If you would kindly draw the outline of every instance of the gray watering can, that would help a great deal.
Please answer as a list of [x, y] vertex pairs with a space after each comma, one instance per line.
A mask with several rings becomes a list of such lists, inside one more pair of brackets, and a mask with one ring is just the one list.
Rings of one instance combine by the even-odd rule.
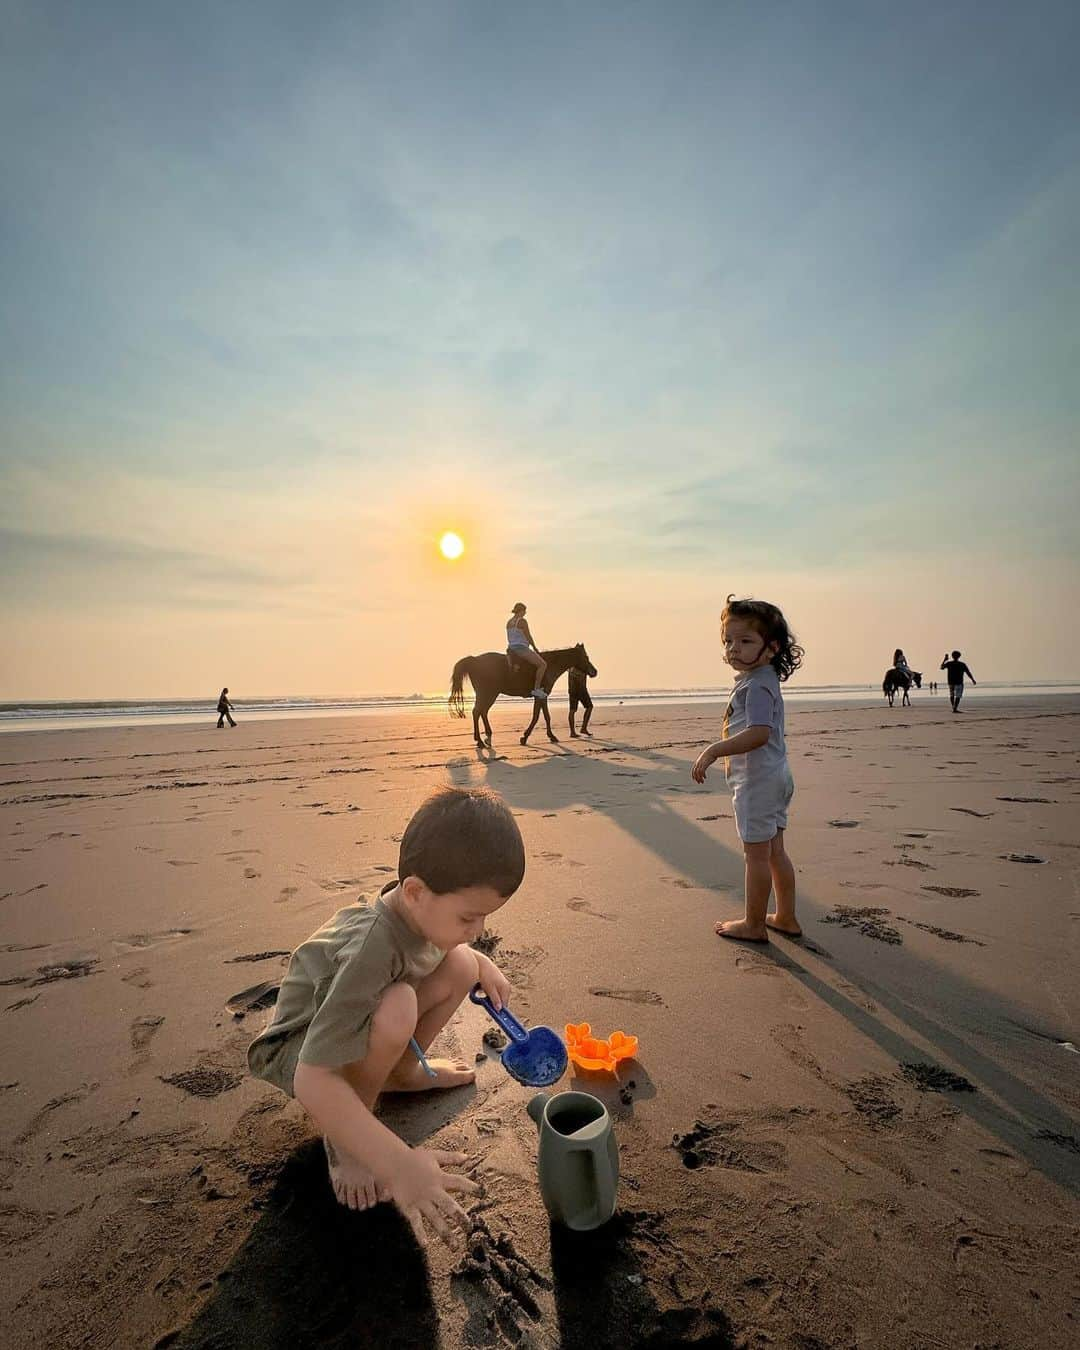
[[540, 1093], [531, 1099], [526, 1109], [539, 1128], [538, 1163], [541, 1194], [550, 1217], [574, 1231], [595, 1229], [609, 1220], [615, 1211], [619, 1166], [618, 1148], [609, 1114], [601, 1101], [586, 1093], [572, 1091], [551, 1095]]

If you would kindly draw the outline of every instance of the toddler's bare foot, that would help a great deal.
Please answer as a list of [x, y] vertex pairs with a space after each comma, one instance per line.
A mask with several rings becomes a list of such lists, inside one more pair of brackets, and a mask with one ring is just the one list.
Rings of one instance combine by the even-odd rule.
[[438, 1058], [428, 1058], [428, 1064], [435, 1073], [434, 1078], [428, 1075], [418, 1061], [408, 1064], [398, 1064], [386, 1082], [384, 1090], [388, 1092], [417, 1092], [453, 1088], [475, 1081], [475, 1070], [463, 1061]]
[[767, 915], [765, 922], [768, 927], [774, 930], [790, 936], [797, 937], [802, 935], [802, 928], [794, 919], [782, 920], [777, 915]]
[[342, 1205], [355, 1210], [364, 1210], [380, 1202], [391, 1199], [391, 1191], [377, 1184], [371, 1172], [350, 1156], [337, 1150], [325, 1135], [323, 1141], [328, 1163], [330, 1180], [337, 1200]]
[[747, 941], [760, 942], [768, 942], [768, 936], [764, 926], [757, 928], [745, 920], [723, 922], [715, 924], [715, 930], [717, 934], [725, 938]]

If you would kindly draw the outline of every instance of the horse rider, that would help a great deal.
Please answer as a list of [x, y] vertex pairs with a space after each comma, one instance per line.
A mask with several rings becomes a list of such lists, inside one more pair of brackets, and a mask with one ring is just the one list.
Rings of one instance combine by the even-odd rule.
[[518, 601], [513, 607], [512, 614], [506, 625], [507, 639], [507, 655], [512, 667], [515, 662], [535, 667], [536, 671], [533, 690], [531, 694], [533, 698], [546, 699], [548, 695], [543, 686], [547, 665], [533, 639], [525, 617], [526, 605]]

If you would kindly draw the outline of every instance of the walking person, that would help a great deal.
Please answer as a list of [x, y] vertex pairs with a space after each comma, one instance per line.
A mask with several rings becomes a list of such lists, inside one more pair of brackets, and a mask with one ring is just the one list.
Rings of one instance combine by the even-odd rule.
[[531, 693], [532, 698], [546, 699], [548, 695], [543, 683], [547, 665], [533, 639], [525, 615], [527, 606], [519, 601], [513, 607], [512, 614], [506, 625], [507, 639], [507, 655], [512, 665], [515, 661], [535, 667], [534, 687]]
[[575, 728], [575, 717], [579, 704], [585, 709], [581, 727], [581, 735], [592, 737], [588, 727], [594, 705], [587, 687], [588, 675], [572, 666], [567, 674], [569, 701], [569, 730], [571, 738], [578, 738], [578, 733]]
[[965, 662], [961, 660], [961, 654], [960, 650], [954, 650], [951, 655], [951, 661], [948, 652], [944, 656], [940, 669], [947, 672], [948, 689], [952, 711], [954, 714], [960, 711], [960, 704], [964, 690], [964, 679], [966, 674], [974, 686], [978, 683]]
[[226, 717], [230, 727], [235, 727], [236, 723], [231, 714], [233, 707], [228, 697], [228, 687], [223, 688], [219, 697], [217, 708], [219, 714], [219, 718], [217, 724], [217, 729], [223, 729]]

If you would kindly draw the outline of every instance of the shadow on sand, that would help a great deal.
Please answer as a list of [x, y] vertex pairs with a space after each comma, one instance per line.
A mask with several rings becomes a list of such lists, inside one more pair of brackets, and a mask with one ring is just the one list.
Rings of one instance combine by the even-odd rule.
[[377, 1346], [389, 1350], [412, 1350], [439, 1344], [438, 1320], [432, 1299], [426, 1262], [407, 1221], [393, 1205], [380, 1205], [363, 1214], [338, 1205], [329, 1186], [322, 1140], [311, 1140], [289, 1156], [255, 1226], [227, 1269], [218, 1274], [216, 1290], [186, 1329], [159, 1339], [154, 1350], [237, 1350], [244, 1346], [265, 1350], [299, 1350], [306, 1346], [335, 1347]]

